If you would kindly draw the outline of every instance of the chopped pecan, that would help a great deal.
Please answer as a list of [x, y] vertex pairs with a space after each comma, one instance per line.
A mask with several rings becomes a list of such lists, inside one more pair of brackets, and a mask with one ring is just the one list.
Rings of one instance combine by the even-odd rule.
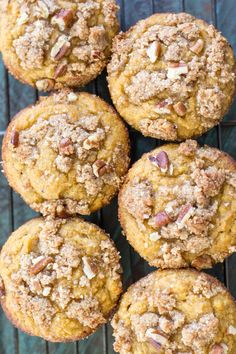
[[187, 64], [183, 62], [178, 62], [180, 63], [170, 63], [168, 67], [167, 76], [170, 79], [177, 79], [182, 75], [184, 75], [188, 73], [188, 66]]
[[29, 271], [30, 275], [35, 275], [42, 271], [48, 264], [53, 262], [53, 258], [49, 256], [50, 257], [45, 257], [41, 259], [36, 263], [32, 266], [30, 267]]
[[189, 211], [190, 209], [191, 211], [192, 205], [190, 204], [186, 204], [182, 206], [180, 210], [180, 212], [178, 216], [177, 221], [178, 222], [182, 221]]
[[157, 165], [160, 168], [161, 172], [166, 173], [168, 171], [169, 165], [169, 159], [167, 153], [165, 151], [161, 151], [155, 156], [149, 156], [149, 160], [153, 163]]
[[74, 11], [71, 9], [62, 9], [53, 17], [52, 22], [53, 24], [57, 24], [62, 32], [67, 26], [67, 28], [71, 26], [73, 22], [74, 16]]
[[39, 91], [48, 91], [53, 89], [54, 88], [54, 84], [55, 84], [54, 80], [48, 79], [41, 79], [43, 80], [39, 80], [36, 82], [36, 86]]
[[58, 39], [54, 45], [51, 50], [51, 57], [56, 61], [60, 60], [61, 59], [67, 55], [70, 49], [71, 45], [69, 41], [67, 36], [63, 35], [61, 35]]
[[171, 99], [167, 99], [167, 100], [160, 101], [156, 106], [154, 109], [156, 110], [154, 111], [160, 114], [167, 114], [171, 113], [172, 104], [172, 100]]
[[154, 41], [154, 43], [153, 41], [147, 49], [146, 52], [151, 62], [151, 63], [155, 63], [158, 57], [160, 56], [161, 52], [161, 45], [159, 41]]
[[93, 172], [96, 177], [98, 177], [102, 176], [106, 173], [109, 172], [110, 168], [109, 167], [106, 163], [106, 162], [102, 160], [98, 160], [93, 164], [92, 168], [93, 166]]
[[0, 276], [0, 299], [5, 296], [5, 287], [2, 279]]
[[96, 264], [86, 256], [82, 257], [83, 266], [83, 270], [88, 279], [93, 279], [95, 277], [98, 270]]
[[194, 43], [191, 47], [190, 45], [190, 50], [196, 54], [200, 54], [203, 49], [204, 45], [204, 41], [202, 39], [198, 39], [195, 44]]
[[170, 223], [171, 221], [171, 220], [168, 214], [164, 211], [157, 213], [154, 218], [154, 223], [156, 227], [161, 227], [166, 225]]
[[58, 64], [60, 65], [56, 66], [54, 73], [54, 79], [55, 79], [62, 76], [66, 73], [67, 69], [67, 63], [61, 63], [63, 64]]
[[205, 269], [211, 268], [213, 264], [213, 260], [212, 260], [211, 256], [204, 254], [194, 259], [191, 263], [192, 266], [199, 270], [204, 268]]
[[19, 146], [19, 132], [15, 130], [13, 130], [11, 134], [11, 140], [10, 138], [11, 143], [13, 146], [15, 148]]
[[177, 114], [178, 115], [181, 117], [183, 117], [186, 113], [186, 106], [181, 102], [179, 102], [175, 104], [174, 103], [173, 107], [175, 111]]
[[74, 152], [74, 147], [71, 139], [69, 138], [63, 138], [60, 143], [59, 146], [59, 152], [64, 155], [72, 155]]
[[224, 354], [224, 352], [225, 352], [223, 347], [219, 344], [215, 344], [212, 348], [209, 354]]
[[148, 341], [154, 348], [159, 349], [163, 349], [168, 343], [168, 339], [165, 333], [157, 329], [153, 328], [149, 328], [146, 332], [146, 337]]

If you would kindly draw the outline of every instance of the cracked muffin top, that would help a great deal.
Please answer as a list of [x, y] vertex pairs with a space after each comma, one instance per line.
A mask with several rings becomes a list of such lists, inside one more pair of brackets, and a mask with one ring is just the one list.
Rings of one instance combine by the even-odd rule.
[[18, 0], [0, 0], [1, 9], [0, 22], [0, 46], [5, 64], [14, 76], [23, 82], [31, 85], [42, 91], [46, 91], [54, 89], [59, 89], [65, 86], [82, 86], [97, 77], [104, 68], [110, 55], [111, 43], [119, 28], [116, 15], [118, 9], [115, 0], [79, 0], [73, 1], [51, 0], [34, 0], [30, 1]]
[[231, 295], [218, 280], [206, 274], [191, 270], [164, 270], [153, 272], [130, 287], [122, 298], [117, 312], [112, 321], [115, 340], [114, 349], [121, 354], [152, 354], [156, 353], [165, 354], [234, 354], [236, 346], [236, 305]]
[[13, 233], [3, 247], [0, 256], [0, 296], [2, 306], [8, 318], [18, 327], [29, 334], [42, 337], [50, 341], [70, 341], [83, 338], [95, 331], [101, 325], [106, 323], [112, 310], [118, 301], [122, 288], [120, 273], [119, 255], [110, 238], [97, 226], [77, 218], [63, 219], [49, 219], [37, 218], [26, 223]]
[[114, 104], [121, 115], [131, 126], [140, 131], [145, 135], [170, 141], [183, 140], [191, 137], [200, 135], [218, 123], [229, 108], [235, 91], [235, 62], [233, 52], [228, 42], [213, 26], [186, 13], [178, 14], [156, 14], [139, 22], [127, 32], [119, 34], [114, 41], [112, 59], [108, 66], [108, 79], [110, 91]]
[[57, 215], [61, 217], [77, 213], [82, 214], [89, 214], [107, 204], [116, 193], [128, 168], [129, 160], [129, 141], [127, 131], [123, 123], [114, 110], [106, 103], [98, 97], [87, 93], [76, 93], [64, 91], [42, 99], [35, 105], [27, 108], [18, 113], [9, 126], [3, 142], [3, 168], [10, 184], [32, 208], [44, 215]]
[[200, 148], [195, 140], [189, 140], [183, 143], [164, 145], [146, 154], [130, 169], [119, 196], [119, 218], [125, 234], [128, 240], [138, 253], [153, 266], [164, 268], [178, 268], [192, 266], [199, 269], [212, 267], [216, 262], [221, 262], [232, 253], [236, 251], [236, 163], [230, 156], [216, 149], [205, 146]]

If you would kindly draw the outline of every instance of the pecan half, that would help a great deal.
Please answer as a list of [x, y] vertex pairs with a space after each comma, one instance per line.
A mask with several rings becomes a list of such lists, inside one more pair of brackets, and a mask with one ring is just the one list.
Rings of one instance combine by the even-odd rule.
[[11, 143], [13, 146], [15, 148], [19, 146], [19, 132], [15, 130], [13, 130], [11, 134], [11, 140], [10, 138]]
[[178, 115], [181, 117], [185, 116], [187, 109], [186, 111], [186, 106], [181, 102], [179, 102], [175, 104], [174, 103], [173, 107], [175, 111], [177, 114]]
[[155, 156], [149, 156], [149, 160], [160, 168], [161, 172], [165, 173], [166, 172], [168, 171], [169, 165], [169, 159], [167, 153], [165, 151], [161, 151]]
[[36, 263], [32, 266], [30, 267], [29, 271], [30, 275], [35, 275], [42, 271], [49, 263], [53, 263], [53, 261], [54, 261], [52, 257], [48, 256], [49, 257], [45, 257], [41, 259]]
[[170, 223], [171, 221], [171, 220], [168, 214], [164, 211], [158, 213], [154, 216], [154, 220], [155, 226], [160, 227], [164, 226]]

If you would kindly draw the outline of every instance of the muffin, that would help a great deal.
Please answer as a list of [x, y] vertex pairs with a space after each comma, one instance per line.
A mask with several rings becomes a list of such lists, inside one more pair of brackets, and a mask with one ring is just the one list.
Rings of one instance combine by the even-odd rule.
[[156, 14], [139, 22], [127, 32], [119, 34], [114, 40], [112, 60], [108, 66], [108, 79], [110, 91], [114, 104], [121, 115], [131, 126], [140, 131], [143, 135], [170, 141], [182, 140], [200, 135], [219, 123], [230, 106], [235, 90], [235, 61], [232, 49], [227, 41], [213, 26], [186, 13], [178, 14]]
[[29, 1], [17, 0], [9, 1], [1, 0], [0, 5], [1, 10], [0, 21], [0, 46], [5, 64], [12, 74], [18, 79], [40, 90], [45, 91], [67, 87], [82, 86], [97, 77], [105, 67], [110, 54], [112, 40], [118, 30], [118, 21], [116, 16], [118, 8], [114, 0], [90, 0], [65, 2], [61, 0]]
[[94, 332], [99, 326], [107, 322], [111, 312], [118, 301], [122, 288], [120, 275], [119, 254], [108, 236], [97, 226], [77, 218], [63, 219], [49, 219], [37, 218], [26, 223], [14, 232], [3, 247], [0, 255], [1, 297], [1, 304], [6, 315], [13, 324], [30, 335], [38, 336], [50, 341], [60, 342], [76, 340], [83, 338]]
[[8, 127], [3, 144], [3, 168], [11, 186], [16, 190], [31, 207], [45, 215], [57, 215], [61, 217], [77, 213], [84, 214], [89, 214], [107, 204], [116, 193], [128, 168], [129, 160], [129, 141], [127, 131], [123, 123], [114, 110], [106, 103], [96, 96], [86, 93], [75, 93], [65, 91], [42, 99], [35, 105], [22, 110], [13, 120]]
[[123, 296], [117, 312], [114, 317], [112, 323], [115, 338], [114, 349], [121, 354], [172, 354], [176, 353], [181, 354], [234, 354], [236, 346], [236, 306], [232, 297], [224, 286], [216, 279], [206, 274], [191, 270], [164, 270], [153, 272], [130, 287]]
[[216, 149], [207, 146], [199, 147], [196, 141], [189, 140], [180, 144], [168, 144], [160, 147], [146, 154], [130, 169], [119, 196], [119, 218], [125, 234], [129, 242], [142, 257], [148, 261], [150, 265], [163, 268], [176, 268], [192, 266], [199, 269], [212, 267], [216, 262], [221, 262], [232, 253], [236, 251], [236, 162], [228, 155]]

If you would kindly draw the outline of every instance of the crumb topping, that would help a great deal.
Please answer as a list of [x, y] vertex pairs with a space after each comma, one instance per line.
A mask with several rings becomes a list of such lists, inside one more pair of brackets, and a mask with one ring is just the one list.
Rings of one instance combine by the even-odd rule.
[[[108, 68], [110, 87], [114, 102], [123, 114], [125, 118], [145, 135], [168, 140], [177, 140], [179, 136], [178, 128], [186, 129], [186, 122], [182, 124], [179, 117], [184, 121], [189, 119], [189, 125], [194, 125], [192, 121], [196, 116], [195, 129], [205, 131], [217, 123], [225, 113], [225, 101], [230, 102], [226, 96], [229, 91], [233, 95], [235, 83], [234, 60], [227, 41], [213, 26], [184, 13], [178, 14], [157, 14], [145, 20], [139, 22], [129, 31], [116, 37], [113, 46], [113, 56]], [[177, 130], [175, 134], [165, 134], [159, 125], [159, 121], [166, 121], [172, 124], [173, 120], [176, 121]], [[137, 122], [128, 117], [127, 106], [130, 106], [130, 116], [133, 108], [137, 114]], [[169, 103], [167, 109], [158, 109], [167, 99]], [[119, 86], [115, 85], [118, 80]]]
[[[117, 171], [117, 166], [124, 151], [122, 144], [118, 142], [114, 145], [111, 157], [101, 156], [101, 150], [105, 150], [109, 139], [110, 130], [110, 126], [102, 123], [102, 113], [97, 112], [97, 115], [91, 114], [85, 114], [76, 120], [69, 113], [51, 114], [46, 120], [42, 114], [31, 127], [27, 129], [18, 131], [14, 130], [12, 132], [9, 146], [12, 152], [14, 160], [21, 164], [21, 168], [30, 171], [35, 169], [39, 169], [40, 178], [45, 181], [44, 183], [45, 187], [36, 189], [42, 203], [32, 203], [32, 207], [45, 215], [57, 215], [62, 218], [68, 214], [80, 213], [85, 214], [90, 214], [90, 202], [100, 195], [106, 186], [110, 186], [116, 189], [120, 185], [122, 178]], [[51, 184], [57, 186], [61, 178], [65, 182], [66, 178], [71, 185], [72, 178], [77, 187], [84, 190], [80, 200], [72, 199], [68, 197], [68, 193], [64, 198], [53, 197], [47, 198], [47, 189]], [[32, 188], [35, 189], [30, 178], [25, 174], [23, 183], [26, 189]], [[42, 158], [45, 153], [50, 157], [50, 162], [47, 167], [42, 162]], [[124, 156], [124, 158], [128, 166], [128, 156]]]
[[[199, 273], [191, 277], [186, 274], [180, 275], [173, 272], [171, 276], [169, 270], [167, 273], [155, 278], [155, 272], [144, 278], [128, 289], [127, 293], [123, 297], [119, 308], [112, 321], [112, 325], [115, 339], [114, 349], [121, 354], [132, 353], [137, 349], [147, 352], [156, 350], [161, 352], [170, 354], [181, 353], [189, 353], [203, 354], [207, 353], [216, 354], [223, 354], [225, 351], [215, 351], [220, 349], [228, 348], [227, 344], [230, 340], [230, 334], [235, 335], [236, 332], [231, 324], [230, 329], [223, 320], [224, 316], [215, 311], [216, 307], [219, 306], [219, 301], [224, 301], [223, 295], [226, 291], [221, 285], [214, 282], [207, 275]], [[193, 315], [187, 312], [190, 306], [194, 308]], [[201, 290], [202, 299], [199, 300], [197, 289]], [[213, 301], [214, 297], [218, 297], [217, 306]], [[206, 306], [207, 301], [209, 305]]]
[[[15, 21], [11, 27], [12, 46], [21, 67], [25, 70], [40, 69], [50, 65], [50, 72], [47, 72], [48, 77], [39, 78], [36, 84], [40, 89], [47, 90], [54, 88], [55, 80], [66, 75], [82, 75], [87, 66], [87, 71], [94, 75], [98, 73], [103, 67], [110, 52], [110, 48], [112, 40], [117, 30], [118, 26], [116, 17], [118, 8], [114, 0], [101, 0], [76, 1], [72, 3], [64, 3], [54, 0], [26, 2], [22, 0], [15, 0], [15, 6], [17, 15]], [[12, 10], [8, 4], [4, 10], [10, 22], [12, 18]], [[46, 87], [46, 80], [52, 80], [51, 87]]]
[[[94, 329], [99, 325], [106, 322], [106, 315], [104, 315], [103, 304], [101, 304], [96, 296], [98, 290], [97, 286], [106, 287], [106, 282], [119, 281], [121, 269], [119, 263], [119, 255], [112, 243], [109, 239], [97, 239], [91, 240], [91, 244], [85, 243], [87, 246], [83, 247], [82, 243], [77, 244], [74, 238], [70, 241], [62, 236], [61, 229], [66, 223], [66, 219], [59, 219], [53, 220], [48, 219], [40, 224], [40, 231], [29, 250], [28, 253], [22, 252], [19, 259], [20, 261], [18, 269], [11, 273], [7, 288], [6, 295], [10, 294], [14, 300], [12, 304], [15, 310], [31, 317], [39, 325], [44, 329], [49, 328], [55, 318], [60, 312], [64, 312], [68, 318], [75, 320], [80, 322], [82, 326]], [[93, 283], [94, 279], [99, 281], [94, 292], [93, 287]], [[84, 290], [79, 293], [80, 286]], [[103, 290], [108, 293], [108, 288]], [[91, 253], [87, 253], [89, 248]]]
[[[212, 234], [221, 203], [222, 192], [230, 185], [229, 181], [235, 173], [228, 170], [226, 166], [214, 165], [215, 160], [219, 158], [219, 153], [213, 149], [206, 147], [200, 148], [195, 141], [188, 140], [178, 146], [177, 152], [184, 158], [190, 158], [188, 165], [183, 162], [184, 173], [179, 170], [172, 155], [163, 150], [157, 153], [150, 153], [145, 159], [149, 172], [144, 172], [142, 176], [132, 178], [124, 185], [120, 205], [135, 221], [140, 232], [148, 236], [145, 245], [148, 253], [148, 248], [155, 248], [155, 256], [151, 252], [151, 257], [155, 258], [155, 265], [164, 268], [173, 268], [186, 267], [189, 261], [195, 268], [211, 267], [215, 261], [222, 259], [220, 254], [219, 257], [210, 251], [213, 246], [213, 239]], [[226, 252], [230, 253], [233, 244], [229, 243]], [[172, 176], [178, 176], [176, 184], [172, 182]], [[126, 231], [128, 239], [130, 234]], [[187, 259], [186, 254], [190, 255]], [[123, 226], [126, 229], [125, 222]]]

